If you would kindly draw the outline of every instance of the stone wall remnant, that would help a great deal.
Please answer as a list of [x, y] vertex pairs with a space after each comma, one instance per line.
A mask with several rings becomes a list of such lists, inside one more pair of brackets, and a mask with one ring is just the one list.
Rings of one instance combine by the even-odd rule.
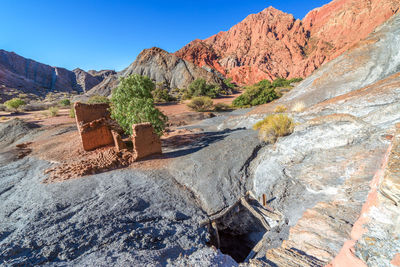
[[111, 131], [113, 138], [116, 150], [119, 151], [124, 150], [122, 149], [127, 149], [127, 147], [125, 143], [123, 141], [121, 136], [117, 131], [113, 130], [111, 130]]
[[101, 147], [114, 144], [113, 136], [107, 122], [110, 120], [109, 105], [107, 104], [86, 104], [78, 102], [74, 104], [77, 127], [81, 137], [83, 147], [85, 151], [89, 151]]
[[139, 124], [135, 124], [132, 126], [133, 132], [132, 139], [135, 158], [137, 160], [144, 158], [148, 156], [158, 154], [162, 154], [161, 142], [159, 136], [155, 132], [153, 126], [149, 123], [143, 123]]

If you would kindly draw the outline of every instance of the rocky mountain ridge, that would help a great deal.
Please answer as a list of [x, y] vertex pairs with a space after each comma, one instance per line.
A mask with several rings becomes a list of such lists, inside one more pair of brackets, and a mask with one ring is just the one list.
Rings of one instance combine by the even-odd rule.
[[9, 52], [4, 50], [0, 50], [0, 84], [3, 88], [0, 92], [0, 99], [5, 100], [16, 96], [21, 93], [45, 97], [47, 93], [56, 91], [61, 92], [75, 92], [80, 93], [85, 92], [103, 81], [103, 79], [116, 72], [108, 70], [97, 72], [94, 71], [86, 72], [78, 68], [71, 71], [64, 68], [54, 67], [20, 56], [13, 52]]
[[257, 14], [252, 14], [226, 32], [221, 32], [204, 40], [195, 40], [176, 52], [175, 55], [201, 66], [209, 66], [229, 77], [239, 84], [251, 84], [264, 79], [303, 77], [307, 77], [317, 68], [335, 58], [364, 38], [399, 10], [400, 5], [399, 1], [391, 0], [336, 0], [324, 6], [313, 10], [302, 20], [296, 19], [291, 15], [270, 7]]
[[182, 59], [160, 48], [154, 47], [149, 49], [145, 49], [140, 53], [132, 64], [122, 71], [109, 76], [96, 86], [89, 91], [86, 95], [103, 95], [107, 96], [111, 94], [111, 90], [117, 86], [119, 77], [125, 77], [133, 74], [137, 74], [147, 76], [157, 83], [162, 83], [171, 89], [179, 88], [180, 89], [187, 88], [191, 82], [198, 78], [204, 78], [208, 83], [217, 84], [223, 87], [225, 86], [223, 82], [224, 77], [218, 73], [198, 66], [191, 62]]

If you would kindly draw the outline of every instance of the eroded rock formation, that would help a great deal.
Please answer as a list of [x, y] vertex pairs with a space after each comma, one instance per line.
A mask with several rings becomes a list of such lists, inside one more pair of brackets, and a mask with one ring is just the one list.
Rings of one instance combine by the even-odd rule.
[[270, 7], [257, 14], [252, 14], [226, 32], [221, 32], [204, 40], [194, 40], [174, 54], [200, 66], [209, 66], [231, 78], [241, 84], [250, 84], [265, 79], [273, 79], [277, 77], [291, 78], [296, 77], [306, 77], [323, 64], [337, 57], [365, 37], [399, 10], [400, 2], [393, 0], [337, 0], [312, 11], [302, 20], [296, 20], [293, 16]]
[[115, 75], [110, 76], [104, 79], [104, 81], [96, 86], [86, 94], [89, 95], [110, 95], [112, 89], [118, 85], [118, 77], [125, 77], [133, 74], [137, 74], [147, 76], [157, 83], [164, 83], [168, 88], [173, 89], [179, 88], [180, 89], [187, 88], [191, 82], [198, 78], [204, 78], [208, 83], [217, 84], [223, 87], [225, 86], [223, 82], [224, 77], [220, 74], [209, 69], [202, 68], [188, 61], [186, 61], [166, 51], [156, 47], [143, 50], [132, 64], [122, 71]]
[[95, 75], [86, 72], [80, 69], [76, 69], [72, 71], [62, 68], [54, 67], [31, 60], [18, 55], [12, 52], [8, 52], [4, 50], [0, 50], [0, 99], [5, 100], [16, 96], [20, 93], [30, 94], [43, 97], [48, 93], [53, 91], [64, 92], [76, 92], [81, 93], [86, 91], [103, 81], [104, 78], [114, 73], [111, 71], [104, 71], [97, 73], [91, 72]]

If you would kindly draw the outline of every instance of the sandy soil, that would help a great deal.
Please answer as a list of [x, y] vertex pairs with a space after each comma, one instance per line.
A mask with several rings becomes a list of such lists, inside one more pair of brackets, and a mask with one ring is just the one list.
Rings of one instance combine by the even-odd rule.
[[66, 123], [70, 123], [75, 122], [75, 119], [69, 117], [69, 109], [60, 109], [59, 112], [58, 116], [54, 117], [50, 117], [48, 114], [48, 111], [44, 110], [40, 111], [36, 111], [24, 112], [18, 114], [14, 114], [9, 112], [0, 111], [0, 123], [3, 122], [7, 121], [14, 118], [19, 118], [25, 120], [29, 122], [33, 122], [43, 126], [63, 124]]
[[68, 132], [63, 133], [64, 129], [68, 129], [69, 125], [52, 126], [44, 126], [49, 129], [43, 132], [34, 142], [23, 144], [18, 147], [18, 156], [24, 157], [29, 154], [45, 160], [57, 164], [43, 173], [48, 177], [42, 182], [47, 183], [59, 182], [71, 179], [74, 179], [88, 175], [105, 172], [115, 169], [128, 167], [138, 169], [159, 169], [164, 167], [175, 155], [170, 151], [175, 151], [196, 141], [197, 139], [202, 137], [202, 134], [195, 130], [173, 130], [168, 132], [161, 138], [163, 146], [163, 151], [168, 153], [161, 155], [155, 155], [139, 161], [134, 161], [134, 157], [131, 148], [128, 150], [117, 151], [113, 146], [104, 147], [88, 152], [83, 150], [78, 132], [69, 130]]
[[[188, 112], [194, 112], [189, 108], [188, 108], [186, 104], [191, 100], [186, 100], [181, 103], [175, 104], [161, 104], [157, 105], [160, 110], [166, 115], [168, 116], [180, 114]], [[232, 103], [234, 99], [242, 94], [242, 92], [238, 92], [240, 93], [233, 94], [222, 98], [214, 99], [213, 98], [213, 103], [215, 104], [219, 103], [232, 104]]]
[[[9, 112], [0, 111], [0, 123], [7, 121], [14, 118], [19, 118], [25, 120], [29, 122], [33, 122], [43, 126], [56, 125], [68, 123], [74, 123], [75, 119], [69, 117], [69, 109], [60, 109], [58, 116], [54, 117], [50, 117], [47, 110], [37, 111], [23, 112], [18, 114], [14, 114]], [[177, 120], [187, 123], [192, 120], [197, 122], [199, 116], [192, 116], [199, 113], [198, 112], [194, 112], [186, 106], [188, 99], [182, 103], [166, 104], [158, 104], [157, 106], [164, 114], [168, 116], [173, 124]], [[213, 100], [214, 104], [221, 103], [231, 104], [233, 100], [237, 97], [242, 94], [241, 92], [232, 95], [221, 98], [215, 99]]]

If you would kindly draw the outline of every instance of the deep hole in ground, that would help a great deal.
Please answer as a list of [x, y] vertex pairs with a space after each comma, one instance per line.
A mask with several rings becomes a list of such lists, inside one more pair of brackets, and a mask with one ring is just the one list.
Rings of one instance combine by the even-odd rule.
[[[219, 248], [222, 253], [229, 255], [238, 263], [243, 263], [252, 250], [262, 238], [266, 231], [258, 219], [248, 210], [240, 204], [237, 204], [231, 211], [214, 221], [214, 227], [210, 224], [210, 240], [209, 244]], [[216, 232], [215, 225], [218, 229]]]

